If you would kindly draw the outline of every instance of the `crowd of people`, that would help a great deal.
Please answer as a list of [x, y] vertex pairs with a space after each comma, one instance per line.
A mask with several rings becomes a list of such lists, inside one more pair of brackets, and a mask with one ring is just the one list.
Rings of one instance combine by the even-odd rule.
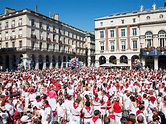
[[166, 124], [165, 118], [166, 112], [166, 70], [134, 69], [110, 69], [91, 67], [83, 67], [74, 71], [70, 68], [39, 70], [21, 70], [10, 72], [0, 72], [0, 124], [70, 124]]

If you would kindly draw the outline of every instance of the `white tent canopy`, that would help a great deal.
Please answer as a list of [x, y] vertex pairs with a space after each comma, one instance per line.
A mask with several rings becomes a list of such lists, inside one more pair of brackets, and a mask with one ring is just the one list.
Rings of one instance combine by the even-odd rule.
[[102, 67], [129, 67], [131, 65], [124, 63], [120, 63], [116, 64], [110, 63], [105, 63], [99, 66]]

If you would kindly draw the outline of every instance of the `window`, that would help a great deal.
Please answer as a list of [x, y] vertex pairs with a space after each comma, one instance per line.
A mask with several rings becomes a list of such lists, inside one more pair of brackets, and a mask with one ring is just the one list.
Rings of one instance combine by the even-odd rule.
[[150, 16], [147, 16], [146, 19], [149, 20], [150, 18]]
[[8, 37], [8, 32], [6, 32], [6, 37], [5, 37], [7, 41]]
[[42, 42], [40, 42], [39, 48], [41, 51], [42, 47]]
[[132, 29], [133, 36], [136, 36], [137, 34], [137, 29], [135, 28]]
[[122, 24], [124, 24], [124, 20], [121, 20]]
[[133, 41], [133, 49], [137, 49], [137, 41]]
[[100, 22], [100, 26], [103, 26], [103, 22]]
[[136, 18], [133, 18], [133, 23], [135, 23], [136, 22]]
[[19, 21], [18, 25], [21, 26], [22, 24], [22, 18], [20, 18]]
[[122, 41], [121, 44], [122, 50], [125, 50], [126, 49], [125, 42], [126, 41]]
[[0, 29], [2, 29], [2, 24], [0, 22]]
[[19, 37], [22, 37], [22, 29], [19, 29]]
[[158, 35], [159, 41], [159, 43], [161, 47], [165, 47], [166, 45], [165, 40], [166, 42], [166, 32], [164, 31], [159, 31]]
[[2, 36], [0, 32], [0, 40], [2, 40]]
[[35, 29], [32, 29], [31, 32], [32, 35], [35, 35]]
[[12, 31], [12, 38], [15, 38], [15, 31]]
[[47, 50], [49, 50], [49, 44], [47, 42]]
[[35, 43], [36, 42], [32, 41], [31, 48], [34, 49]]
[[39, 33], [40, 40], [43, 40], [43, 32], [41, 30]]
[[22, 48], [22, 41], [19, 41], [19, 48]]
[[35, 23], [34, 19], [31, 19], [31, 26], [35, 27]]
[[110, 21], [111, 26], [113, 23], [113, 21]]
[[8, 42], [6, 42], [6, 48], [8, 48]]
[[115, 49], [114, 42], [111, 42], [111, 51], [115, 51], [113, 50]]
[[100, 38], [104, 38], [104, 31], [100, 31]]
[[160, 13], [159, 18], [163, 18], [163, 14], [161, 14]]
[[12, 48], [15, 48], [15, 42], [12, 42]]
[[102, 52], [104, 49], [104, 42], [100, 44]]
[[153, 45], [153, 36], [152, 32], [149, 31], [145, 33], [145, 39], [147, 48], [148, 47], [152, 47]]
[[125, 35], [125, 29], [121, 29], [121, 36], [124, 37]]
[[47, 30], [50, 30], [49, 27], [48, 23], [47, 26]]
[[15, 27], [15, 20], [12, 20], [12, 27]]
[[42, 28], [42, 22], [41, 23], [40, 21], [39, 26], [42, 30], [43, 26]]
[[114, 30], [110, 30], [110, 37], [114, 37]]
[[8, 21], [6, 21], [6, 26], [4, 27], [8, 28]]

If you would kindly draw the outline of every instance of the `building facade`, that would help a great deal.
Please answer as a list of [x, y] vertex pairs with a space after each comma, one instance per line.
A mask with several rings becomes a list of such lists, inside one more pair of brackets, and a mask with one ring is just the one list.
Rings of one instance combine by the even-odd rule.
[[100, 18], [96, 19], [95, 20], [95, 41], [96, 45], [95, 46], [96, 50], [95, 63], [96, 66], [100, 66], [101, 64], [108, 63], [118, 64], [119, 63], [125, 63], [132, 67], [134, 62], [138, 59], [144, 67], [147, 67], [155, 69], [162, 68], [164, 67], [164, 61], [166, 61], [166, 51], [165, 53], [166, 45], [166, 7], [160, 8], [156, 8], [156, 4], [152, 4], [152, 9], [146, 10], [143, 9], [143, 6], [140, 6], [140, 10], [131, 12], [124, 13], [120, 13]]
[[22, 63], [25, 69], [31, 69], [29, 68], [38, 69], [59, 68], [68, 66], [67, 63], [72, 59], [70, 58], [76, 57], [82, 62], [84, 66], [88, 64], [88, 52], [89, 48], [87, 48], [86, 37], [87, 32], [84, 31], [64, 23], [58, 20], [58, 14], [54, 15], [54, 17], [48, 17], [41, 14], [35, 11], [29, 10], [30, 9], [25, 9], [18, 11], [9, 8], [5, 8], [5, 15], [0, 15], [0, 66], [2, 70], [8, 69], [13, 70], [17, 69], [18, 65]]

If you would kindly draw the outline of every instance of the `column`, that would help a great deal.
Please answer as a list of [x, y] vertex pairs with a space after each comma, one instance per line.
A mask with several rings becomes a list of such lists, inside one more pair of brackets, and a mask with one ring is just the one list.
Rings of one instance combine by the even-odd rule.
[[117, 64], [119, 64], [120, 63], [120, 59], [117, 59]]
[[22, 54], [23, 56], [22, 61], [23, 59], [23, 65], [25, 70], [30, 69], [30, 64], [29, 55], [27, 54]]
[[35, 69], [39, 69], [39, 61], [38, 54], [35, 59], [36, 65], [35, 64]]
[[91, 66], [91, 58], [92, 57], [88, 56], [88, 66]]
[[128, 65], [130, 66], [130, 70], [132, 66], [131, 63], [131, 59], [128, 59]]
[[46, 69], [46, 58], [43, 58], [43, 69]]
[[49, 56], [50, 66], [49, 68], [52, 69], [53, 66], [51, 65], [53, 65], [52, 60], [53, 60], [52, 55], [50, 58]]
[[63, 55], [61, 58], [61, 68], [63, 68]]
[[109, 63], [109, 58], [107, 59], [106, 57], [106, 63]]
[[[12, 66], [13, 58], [10, 54], [9, 57], [9, 66], [8, 70], [12, 70]], [[12, 60], [12, 61], [11, 62], [11, 60]]]
[[58, 56], [55, 57], [56, 63], [55, 67], [58, 68]]
[[142, 67], [145, 68], [145, 58], [142, 57], [141, 59]]
[[158, 57], [154, 57], [154, 70], [158, 70]]
[[99, 67], [99, 60], [95, 60], [95, 63], [96, 67]]

